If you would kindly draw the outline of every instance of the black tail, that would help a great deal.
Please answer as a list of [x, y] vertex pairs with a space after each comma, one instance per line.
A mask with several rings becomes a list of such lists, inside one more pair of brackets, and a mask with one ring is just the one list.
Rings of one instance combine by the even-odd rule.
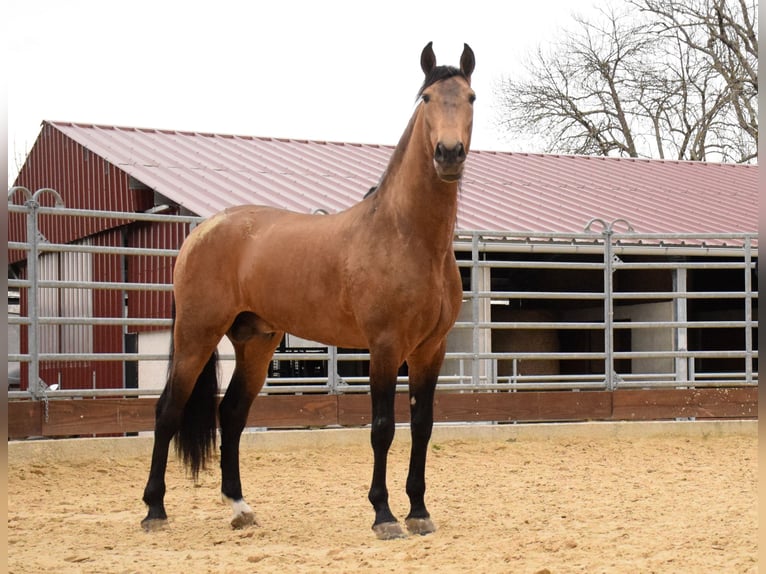
[[197, 380], [191, 395], [184, 408], [180, 428], [175, 441], [176, 452], [182, 457], [185, 465], [189, 468], [194, 479], [198, 477], [200, 470], [206, 467], [206, 463], [213, 455], [216, 445], [217, 417], [217, 401], [218, 385], [217, 368], [218, 354], [214, 351]]
[[[206, 468], [206, 462], [210, 460], [216, 448], [218, 379], [218, 354], [215, 350], [208, 360], [197, 380], [191, 394], [182, 411], [179, 430], [175, 437], [175, 451], [189, 469], [193, 478], [197, 480], [200, 470]], [[170, 385], [168, 383], [157, 404], [158, 411], [168, 400]], [[174, 351], [173, 330], [171, 326], [171, 335], [169, 373], [172, 369]], [[172, 305], [173, 326], [175, 322], [175, 304]]]

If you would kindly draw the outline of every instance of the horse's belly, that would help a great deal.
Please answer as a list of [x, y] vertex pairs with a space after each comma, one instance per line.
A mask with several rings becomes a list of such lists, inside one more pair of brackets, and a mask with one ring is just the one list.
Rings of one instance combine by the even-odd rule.
[[286, 302], [284, 308], [276, 313], [274, 321], [280, 326], [280, 330], [290, 333], [298, 337], [326, 345], [350, 348], [368, 348], [368, 342], [362, 331], [357, 324], [354, 317], [341, 308], [338, 301], [332, 298], [317, 300], [302, 297], [298, 294], [291, 302]]
[[330, 292], [321, 297], [316, 293], [306, 293], [298, 284], [274, 290], [257, 298], [252, 303], [253, 311], [276, 331], [283, 331], [304, 339], [330, 346], [353, 348], [368, 348], [368, 341], [352, 314], [343, 308], [339, 299]]
[[369, 345], [366, 339], [361, 332], [352, 332], [348, 329], [322, 330], [316, 329], [311, 326], [300, 325], [291, 330], [286, 330], [291, 334], [301, 338], [319, 343], [323, 345], [354, 349], [366, 349]]

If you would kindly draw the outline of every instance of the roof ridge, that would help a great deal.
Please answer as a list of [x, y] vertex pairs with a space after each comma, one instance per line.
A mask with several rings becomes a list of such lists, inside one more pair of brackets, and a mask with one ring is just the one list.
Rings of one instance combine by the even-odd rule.
[[230, 139], [234, 138], [246, 140], [271, 141], [306, 144], [331, 145], [388, 149], [394, 149], [396, 145], [390, 144], [371, 143], [291, 137], [271, 136], [263, 136], [231, 133], [173, 129], [169, 128], [156, 128], [82, 122], [43, 120], [43, 125], [47, 124], [57, 128], [61, 126], [82, 129], [91, 129], [114, 130], [127, 132], [154, 133], [170, 135], [178, 135], [194, 137], [217, 137]]
[[[208, 137], [217, 137], [230, 139], [235, 138], [246, 140], [254, 140], [267, 142], [272, 141], [288, 143], [366, 147], [386, 149], [394, 149], [396, 145], [386, 144], [276, 136], [264, 136], [219, 132], [212, 132], [192, 130], [186, 130], [102, 124], [85, 122], [54, 121], [44, 120], [43, 124], [59, 125], [87, 129], [101, 129], [160, 134]], [[675, 165], [737, 167], [757, 168], [759, 164], [745, 164], [725, 162], [714, 162], [671, 159], [666, 158], [622, 157], [591, 155], [533, 152], [505, 150], [490, 150], [472, 149], [471, 154], [520, 156], [545, 159], [570, 159], [574, 161], [595, 161], [645, 163]]]

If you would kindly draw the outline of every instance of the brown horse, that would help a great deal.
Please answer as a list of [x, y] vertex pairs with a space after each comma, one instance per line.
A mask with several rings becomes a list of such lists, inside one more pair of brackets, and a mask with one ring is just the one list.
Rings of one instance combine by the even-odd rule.
[[430, 42], [421, 53], [421, 66], [425, 76], [419, 102], [374, 193], [343, 212], [321, 216], [295, 213], [261, 206], [241, 206], [220, 212], [193, 230], [182, 246], [174, 270], [174, 321], [168, 381], [156, 407], [155, 439], [149, 477], [143, 497], [149, 511], [142, 524], [148, 531], [166, 523], [164, 478], [170, 441], [176, 436], [176, 448], [195, 477], [213, 452], [216, 436], [216, 346], [227, 335], [235, 348], [236, 366], [229, 386], [218, 408], [221, 437], [222, 494], [233, 506], [232, 527], [239, 528], [256, 522], [254, 514], [242, 497], [239, 464], [239, 441], [253, 400], [262, 388], [272, 355], [285, 332], [329, 345], [369, 349], [374, 467], [369, 499], [375, 510], [374, 531], [382, 539], [405, 536], [389, 507], [385, 465], [395, 431], [394, 400], [398, 368], [406, 361], [409, 369], [412, 447], [406, 490], [412, 506], [405, 522], [410, 533], [426, 534], [436, 530], [424, 503], [426, 454], [433, 423], [433, 396], [445, 352], [446, 338], [461, 307], [462, 285], [452, 246], [457, 209], [458, 187], [471, 139], [474, 93], [469, 85], [475, 56], [465, 44], [459, 68], [438, 66]]

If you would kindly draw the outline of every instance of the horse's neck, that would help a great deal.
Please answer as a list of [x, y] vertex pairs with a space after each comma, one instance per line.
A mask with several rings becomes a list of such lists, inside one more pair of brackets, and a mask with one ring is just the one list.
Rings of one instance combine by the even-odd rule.
[[391, 225], [401, 233], [405, 233], [413, 239], [421, 239], [423, 244], [432, 247], [435, 251], [435, 255], [451, 250], [457, 213], [458, 184], [445, 182], [438, 178], [434, 169], [432, 155], [422, 135], [423, 131], [415, 117], [408, 128], [409, 132], [407, 141], [401, 140], [394, 154], [394, 159], [389, 167], [383, 184], [386, 188], [381, 198], [385, 206], [384, 213], [391, 218]]

